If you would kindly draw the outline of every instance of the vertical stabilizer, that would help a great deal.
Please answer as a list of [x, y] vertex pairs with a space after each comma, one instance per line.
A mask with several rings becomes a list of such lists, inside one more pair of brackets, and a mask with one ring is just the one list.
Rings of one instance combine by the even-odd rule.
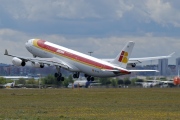
[[130, 56], [135, 43], [133, 41], [129, 41], [124, 47], [122, 50], [112, 62], [112, 63], [117, 65], [123, 68], [126, 68], [129, 58], [129, 56]]

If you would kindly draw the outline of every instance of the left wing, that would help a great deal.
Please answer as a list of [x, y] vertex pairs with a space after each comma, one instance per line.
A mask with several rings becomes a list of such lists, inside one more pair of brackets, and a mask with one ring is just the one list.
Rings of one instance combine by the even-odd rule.
[[61, 60], [57, 58], [53, 57], [54, 58], [28, 58], [27, 60], [32, 62], [33, 64], [33, 62], [35, 63], [39, 62], [38, 63], [46, 64], [49, 65], [60, 66], [66, 69], [72, 69], [72, 67], [66, 63]]
[[30, 61], [31, 62], [34, 64], [38, 64], [41, 65], [45, 64], [50, 65], [59, 66], [63, 68], [68, 69], [72, 71], [77, 71], [79, 70], [75, 67], [67, 63], [62, 60], [55, 57], [49, 58], [36, 58], [26, 57], [13, 55], [9, 54], [7, 50], [6, 49], [4, 55], [10, 56], [23, 61], [26, 62]]

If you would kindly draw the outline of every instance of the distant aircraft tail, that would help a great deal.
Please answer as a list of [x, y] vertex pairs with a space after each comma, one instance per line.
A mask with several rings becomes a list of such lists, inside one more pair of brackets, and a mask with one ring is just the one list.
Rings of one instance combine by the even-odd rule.
[[112, 62], [112, 63], [117, 65], [123, 68], [126, 68], [129, 58], [129, 56], [130, 56], [135, 43], [133, 41], [129, 41], [124, 47], [122, 50]]
[[13, 83], [12, 81], [12, 86], [10, 87], [14, 87], [15, 85], [15, 79]]

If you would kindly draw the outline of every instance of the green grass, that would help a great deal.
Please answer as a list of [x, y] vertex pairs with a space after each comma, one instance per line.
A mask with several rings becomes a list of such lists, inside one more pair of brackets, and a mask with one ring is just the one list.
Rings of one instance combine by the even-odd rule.
[[163, 89], [159, 88], [152, 88], [147, 89], [137, 88], [130, 88], [126, 89], [120, 88], [108, 88], [94, 89], [90, 88], [91, 89], [30, 89], [0, 89], [0, 120], [8, 119], [43, 120], [55, 119], [56, 120], [62, 119], [69, 120], [92, 120], [96, 119], [101, 120], [117, 120], [121, 119], [126, 120], [143, 120], [175, 120], [180, 118], [180, 88], [167, 88]]

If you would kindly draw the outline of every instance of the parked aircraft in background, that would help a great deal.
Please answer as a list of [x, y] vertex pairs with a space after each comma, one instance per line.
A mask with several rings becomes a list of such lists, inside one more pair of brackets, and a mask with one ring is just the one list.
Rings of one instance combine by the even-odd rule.
[[[84, 73], [88, 81], [94, 81], [94, 77], [112, 77], [129, 74], [132, 72], [150, 72], [154, 71], [157, 72], [157, 70], [128, 70], [126, 67], [129, 61], [130, 56], [135, 43], [133, 41], [129, 41], [124, 47], [121, 52], [117, 55], [115, 59], [114, 59], [109, 62], [84, 54], [64, 47], [54, 44], [50, 42], [39, 39], [31, 39], [27, 41], [25, 45], [27, 50], [34, 56], [32, 57], [26, 57], [14, 55], [9, 54], [7, 50], [5, 50], [5, 54], [3, 55], [11, 56], [13, 57], [12, 62], [14, 65], [19, 66], [25, 66], [27, 61], [29, 61], [33, 64], [31, 65], [35, 67], [43, 68], [45, 64], [49, 65], [53, 65], [56, 66], [57, 71], [58, 72], [54, 74], [58, 81], [62, 80], [63, 82], [64, 78], [65, 77], [62, 77], [61, 71], [61, 67], [68, 70], [74, 72], [73, 77], [75, 78], [79, 78], [79, 73]], [[141, 62], [142, 61], [137, 58], [130, 60], [131, 64], [133, 60], [134, 66], [137, 62]], [[156, 57], [156, 59], [167, 58], [171, 56], [172, 55], [168, 55], [170, 56]], [[153, 60], [151, 59], [145, 59], [148, 60]], [[139, 58], [139, 59], [143, 59], [144, 58]]]
[[15, 85], [15, 81], [13, 82], [4, 84], [3, 86], [6, 88], [13, 88]]
[[149, 80], [142, 82], [136, 82], [136, 84], [142, 85], [143, 88], [149, 88], [159, 85], [160, 81], [161, 80], [155, 80], [157, 79], [153, 80]]
[[74, 83], [70, 83], [68, 86], [70, 88], [78, 88], [83, 87], [88, 88], [90, 86], [91, 82], [92, 81], [88, 81], [85, 79], [83, 80], [75, 80]]
[[165, 81], [160, 81], [159, 85], [160, 85], [161, 88], [172, 87], [174, 86], [174, 84], [173, 80], [167, 80]]
[[3, 78], [13, 80], [18, 80], [22, 78], [23, 79], [32, 79], [34, 77], [26, 76], [0, 76]]
[[83, 80], [75, 80], [73, 84], [75, 88], [76, 87], [88, 87], [90, 85], [91, 81]]
[[68, 87], [69, 88], [78, 88], [83, 87], [88, 88], [92, 86], [96, 86], [102, 84], [94, 81], [87, 81], [83, 76], [82, 78], [74, 80], [74, 82], [69, 84]]

